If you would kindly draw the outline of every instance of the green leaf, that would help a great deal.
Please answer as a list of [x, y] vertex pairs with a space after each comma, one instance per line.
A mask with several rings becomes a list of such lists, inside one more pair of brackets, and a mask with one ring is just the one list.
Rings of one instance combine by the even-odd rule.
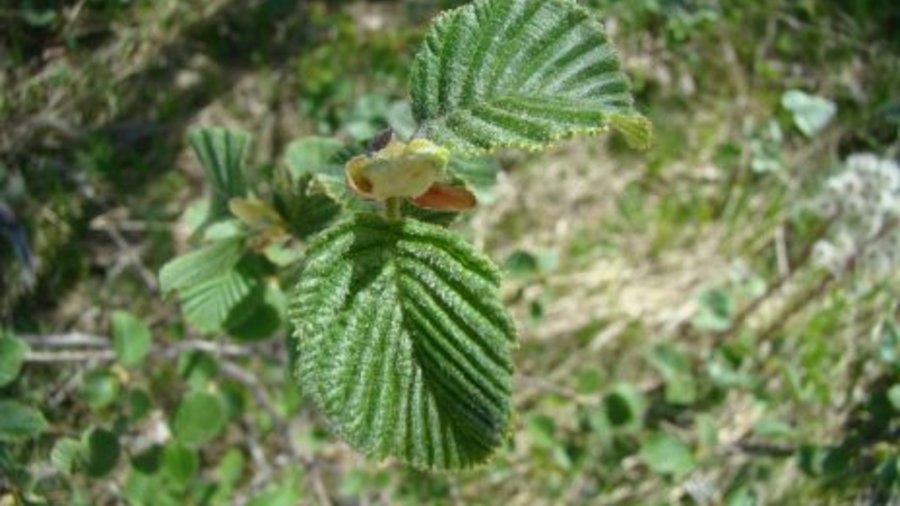
[[203, 392], [188, 393], [181, 402], [175, 414], [172, 425], [173, 432], [177, 440], [183, 444], [191, 446], [201, 445], [216, 437], [224, 429], [226, 421], [224, 405], [218, 396]]
[[4, 386], [15, 380], [18, 376], [24, 363], [25, 357], [29, 349], [28, 345], [23, 341], [17, 338], [13, 337], [0, 336], [0, 387]]
[[160, 470], [164, 447], [159, 444], [152, 444], [152, 445], [133, 456], [131, 462], [133, 468], [145, 474], [151, 475], [156, 473]]
[[896, 383], [890, 388], [887, 393], [888, 398], [895, 412], [900, 413], [900, 383]]
[[186, 485], [196, 473], [199, 467], [199, 460], [195, 451], [177, 443], [166, 446], [163, 455], [163, 464], [166, 474], [176, 483], [182, 486]]
[[287, 299], [281, 288], [266, 286], [264, 290], [260, 290], [256, 297], [260, 298], [254, 309], [235, 322], [227, 322], [227, 332], [237, 340], [250, 342], [262, 340], [271, 336], [283, 327], [286, 314]]
[[284, 178], [275, 195], [275, 205], [279, 212], [285, 219], [294, 235], [302, 239], [322, 230], [336, 218], [343, 204], [341, 199], [346, 191], [343, 175], [343, 168], [338, 159], [344, 148], [343, 143], [330, 138], [308, 137], [293, 142], [287, 148], [284, 159], [284, 164], [290, 177]]
[[425, 137], [459, 152], [476, 153], [508, 147], [542, 149], [558, 139], [578, 134], [597, 134], [611, 127], [621, 132], [632, 146], [644, 147], [650, 142], [650, 122], [634, 110], [627, 80], [621, 70], [616, 51], [607, 39], [599, 22], [573, 0], [478, 0], [471, 4], [445, 13], [433, 24], [412, 66], [410, 84], [413, 114]]
[[139, 365], [149, 352], [152, 342], [152, 336], [149, 328], [145, 322], [130, 313], [123, 311], [114, 311], [111, 316], [111, 324], [114, 343], [114, 349], [119, 362], [126, 367], [133, 367]]
[[647, 408], [647, 402], [644, 395], [635, 385], [628, 383], [621, 383], [614, 388], [603, 400], [604, 407], [608, 420], [613, 427], [636, 430], [641, 428], [645, 412]]
[[651, 470], [658, 474], [669, 474], [679, 477], [683, 477], [692, 471], [696, 462], [688, 445], [671, 435], [664, 433], [658, 432], [650, 435], [641, 447], [641, 455], [644, 461]]
[[525, 424], [526, 431], [530, 439], [534, 445], [548, 449], [552, 449], [560, 446], [560, 442], [558, 441], [557, 428], [554, 418], [544, 415], [539, 414], [530, 416]]
[[63, 438], [55, 442], [50, 454], [50, 460], [53, 466], [62, 474], [66, 475], [71, 474], [82, 461], [84, 457], [84, 446], [80, 441], [70, 438]]
[[253, 297], [263, 289], [258, 274], [260, 259], [253, 255], [245, 254], [243, 239], [231, 238], [216, 242], [201, 249], [179, 257], [165, 265], [160, 272], [160, 283], [163, 294], [177, 289], [185, 318], [203, 332], [213, 332], [221, 330], [235, 310], [252, 311], [260, 300]]
[[217, 359], [208, 353], [203, 351], [196, 350], [181, 355], [178, 360], [178, 367], [179, 375], [183, 378], [189, 389], [196, 390], [201, 390], [207, 388], [212, 380], [218, 373], [219, 363]]
[[94, 410], [100, 410], [112, 404], [117, 399], [119, 392], [119, 382], [115, 375], [104, 369], [95, 369], [86, 374], [83, 381], [82, 390], [86, 403]]
[[229, 499], [234, 488], [237, 485], [243, 474], [245, 466], [245, 459], [241, 451], [236, 448], [230, 448], [221, 459], [216, 468], [215, 472], [216, 482], [218, 486], [213, 502], [217, 504], [224, 503], [230, 503]]
[[240, 260], [244, 253], [243, 241], [235, 238], [217, 242], [174, 259], [163, 266], [159, 274], [160, 289], [163, 294], [197, 285], [228, 272], [234, 268]]
[[729, 329], [732, 324], [735, 311], [733, 299], [729, 293], [722, 289], [710, 289], [702, 292], [698, 298], [698, 310], [692, 322], [697, 329], [715, 331], [720, 332]]
[[504, 271], [511, 277], [519, 279], [528, 279], [538, 274], [540, 270], [538, 258], [530, 252], [523, 250], [517, 250], [507, 257], [503, 264]]
[[99, 428], [95, 428], [87, 434], [84, 444], [86, 448], [86, 462], [85, 471], [89, 476], [97, 478], [105, 476], [114, 469], [118, 461], [121, 449], [117, 436], [111, 432], [107, 430]]
[[497, 268], [456, 235], [444, 229], [412, 220], [388, 221], [374, 214], [361, 214], [336, 225], [313, 240], [309, 246], [306, 266], [288, 311], [295, 325], [299, 359], [296, 372], [302, 387], [311, 394], [344, 439], [359, 450], [379, 458], [391, 455], [420, 468], [464, 469], [485, 461], [503, 441], [510, 420], [511, 352], [516, 338], [513, 323], [496, 295], [500, 278]]
[[289, 470], [285, 478], [278, 482], [270, 484], [264, 490], [253, 497], [247, 504], [247, 506], [293, 506], [302, 503], [301, 489], [298, 483], [297, 472], [294, 470]]
[[13, 442], [35, 437], [39, 435], [47, 429], [48, 425], [42, 413], [34, 408], [13, 400], [0, 400], [0, 442]]
[[781, 101], [782, 106], [792, 113], [794, 122], [798, 129], [807, 137], [813, 137], [827, 126], [837, 112], [837, 108], [834, 102], [818, 96], [811, 95], [799, 90], [789, 90], [783, 94]]
[[450, 159], [447, 169], [449, 173], [461, 179], [474, 193], [479, 204], [491, 204], [494, 200], [493, 189], [495, 185], [500, 168], [499, 162], [494, 157], [486, 157], [470, 158], [455, 156]]
[[208, 217], [212, 222], [229, 215], [228, 203], [231, 198], [247, 196], [247, 185], [243, 171], [251, 136], [244, 132], [232, 131], [221, 128], [203, 128], [190, 133], [188, 137], [189, 142], [200, 162], [211, 185], [210, 211]]
[[153, 406], [153, 401], [148, 392], [140, 388], [136, 388], [129, 391], [128, 396], [128, 415], [132, 423], [141, 421], [149, 414]]
[[[262, 289], [258, 280], [241, 269], [235, 269], [186, 289], [180, 293], [180, 300], [185, 318], [199, 330], [203, 332], [217, 332], [223, 328], [234, 310], [238, 309], [245, 301], [259, 302], [253, 298], [256, 292]], [[251, 307], [240, 307], [245, 310]]]
[[660, 344], [651, 349], [646, 355], [647, 360], [658, 370], [665, 380], [665, 393], [666, 401], [673, 404], [692, 404], [697, 398], [697, 388], [690, 362], [686, 356], [670, 345]]
[[318, 174], [334, 162], [335, 157], [343, 148], [343, 143], [333, 138], [313, 137], [307, 137], [292, 142], [287, 148], [285, 154], [285, 162], [295, 180], [299, 180], [308, 175]]

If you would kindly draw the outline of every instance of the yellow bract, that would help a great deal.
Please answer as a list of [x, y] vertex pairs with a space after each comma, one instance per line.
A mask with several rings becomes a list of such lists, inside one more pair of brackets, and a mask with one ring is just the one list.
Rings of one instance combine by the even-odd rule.
[[237, 197], [229, 200], [229, 209], [234, 215], [252, 229], [257, 230], [265, 230], [273, 228], [279, 228], [284, 229], [286, 226], [280, 214], [268, 204], [255, 198], [243, 198]]
[[346, 167], [348, 181], [353, 190], [365, 197], [379, 201], [384, 201], [393, 197], [412, 198], [420, 196], [442, 177], [449, 160], [449, 150], [424, 139], [417, 139], [407, 143], [392, 141], [383, 149], [371, 155], [360, 155], [350, 160]]
[[229, 208], [233, 215], [250, 228], [254, 233], [249, 243], [250, 248], [259, 252], [273, 244], [283, 240], [288, 237], [288, 226], [279, 213], [267, 203], [253, 197], [247, 198], [236, 197], [229, 200]]

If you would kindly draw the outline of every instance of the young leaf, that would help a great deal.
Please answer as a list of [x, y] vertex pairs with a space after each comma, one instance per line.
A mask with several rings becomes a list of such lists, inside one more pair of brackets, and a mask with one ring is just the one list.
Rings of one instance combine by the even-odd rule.
[[334, 220], [341, 210], [342, 200], [334, 192], [344, 195], [347, 191], [343, 173], [343, 166], [339, 161], [340, 155], [344, 150], [343, 143], [330, 138], [308, 137], [293, 142], [288, 146], [284, 159], [285, 170], [288, 176], [283, 178], [276, 190], [274, 202], [277, 209], [287, 222], [294, 235], [300, 238], [305, 238], [324, 229]]
[[152, 342], [152, 336], [149, 328], [145, 322], [130, 313], [123, 311], [114, 311], [111, 316], [111, 323], [115, 353], [120, 363], [127, 367], [139, 365], [143, 361], [150, 349]]
[[244, 173], [244, 165], [249, 145], [250, 135], [244, 132], [232, 131], [221, 128], [204, 128], [189, 133], [189, 142], [199, 160], [212, 187], [211, 192], [209, 221], [214, 221], [228, 215], [228, 201], [235, 197], [244, 197], [248, 191]]
[[38, 436], [49, 427], [41, 411], [13, 400], [0, 400], [0, 442], [13, 442]]
[[28, 351], [28, 345], [23, 341], [14, 337], [9, 337], [0, 335], [0, 387], [7, 385], [17, 378], [24, 362], [25, 356]]
[[380, 458], [389, 454], [420, 468], [459, 469], [483, 463], [502, 442], [510, 420], [511, 348], [515, 341], [515, 327], [496, 294], [500, 276], [496, 267], [457, 236], [441, 228], [412, 220], [390, 221], [373, 214], [360, 214], [329, 229], [310, 242], [305, 269], [288, 311], [295, 325], [299, 359], [296, 371], [302, 387], [310, 393], [345, 440], [362, 451]]
[[306, 137], [293, 142], [287, 147], [285, 155], [285, 162], [291, 174], [295, 180], [299, 180], [308, 175], [315, 175], [334, 163], [335, 156], [343, 149], [343, 143], [333, 138], [313, 137]]
[[447, 12], [434, 23], [413, 63], [410, 84], [413, 114], [425, 137], [459, 152], [476, 153], [507, 147], [518, 147], [535, 150], [567, 136], [599, 133], [611, 126], [620, 131], [631, 145], [644, 148], [649, 142], [650, 122], [634, 110], [627, 80], [621, 71], [617, 54], [603, 32], [601, 24], [573, 0], [478, 0], [472, 4]]

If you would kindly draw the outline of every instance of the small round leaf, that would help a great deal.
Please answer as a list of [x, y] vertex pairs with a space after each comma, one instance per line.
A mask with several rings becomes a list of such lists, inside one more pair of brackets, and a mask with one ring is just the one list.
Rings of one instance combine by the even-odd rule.
[[166, 474], [176, 483], [183, 486], [188, 483], [198, 470], [199, 462], [196, 451], [176, 443], [166, 447], [163, 454], [163, 463]]
[[222, 402], [218, 396], [204, 392], [194, 392], [188, 394], [181, 402], [175, 414], [172, 427], [174, 435], [184, 445], [201, 445], [216, 437], [224, 428], [226, 421], [225, 410]]
[[152, 342], [152, 336], [149, 328], [144, 321], [127, 312], [121, 311], [114, 311], [111, 316], [111, 324], [114, 343], [114, 348], [117, 358], [121, 364], [127, 367], [132, 367], [140, 364], [149, 352]]
[[85, 471], [89, 476], [97, 478], [105, 476], [114, 469], [118, 461], [120, 453], [120, 445], [117, 436], [111, 432], [104, 429], [96, 428], [87, 434], [85, 443], [86, 449], [86, 462]]
[[650, 435], [641, 448], [641, 456], [651, 470], [659, 474], [669, 474], [679, 477], [687, 475], [695, 467], [695, 461], [689, 446], [674, 436], [661, 432], [657, 432]]
[[82, 388], [86, 403], [94, 410], [100, 410], [112, 404], [118, 397], [120, 389], [118, 379], [109, 371], [102, 369], [96, 369], [85, 375]]

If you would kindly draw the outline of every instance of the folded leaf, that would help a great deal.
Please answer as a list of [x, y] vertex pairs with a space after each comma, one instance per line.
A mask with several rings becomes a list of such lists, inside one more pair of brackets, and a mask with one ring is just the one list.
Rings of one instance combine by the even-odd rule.
[[159, 278], [161, 292], [165, 293], [193, 286], [208, 280], [212, 277], [218, 276], [234, 267], [244, 254], [243, 242], [239, 237], [216, 242], [195, 251], [178, 257], [165, 264], [160, 271]]
[[221, 128], [204, 128], [189, 133], [189, 142], [200, 162], [211, 186], [211, 200], [209, 220], [214, 221], [228, 215], [228, 201], [235, 197], [244, 197], [248, 191], [244, 170], [244, 164], [247, 154], [251, 135], [240, 131], [232, 131]]

